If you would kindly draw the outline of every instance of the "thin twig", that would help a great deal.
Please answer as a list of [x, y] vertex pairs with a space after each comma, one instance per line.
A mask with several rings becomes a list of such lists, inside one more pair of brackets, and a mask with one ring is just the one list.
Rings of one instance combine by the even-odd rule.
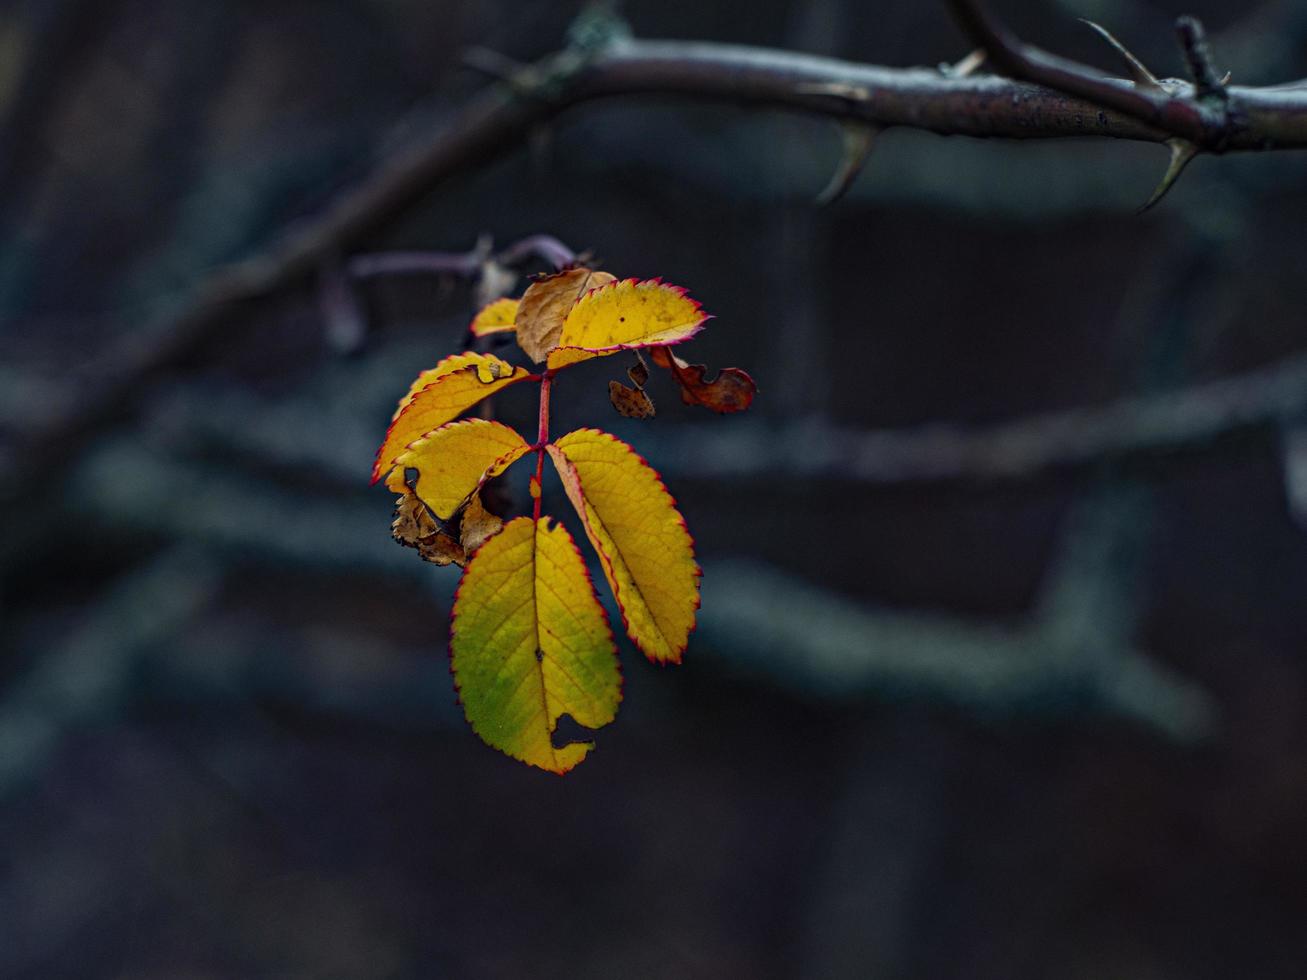
[[1200, 21], [1190, 16], [1181, 16], [1176, 23], [1177, 35], [1191, 75], [1195, 81], [1196, 94], [1199, 99], [1215, 98], [1225, 102], [1228, 98], [1228, 94], [1219, 74], [1213, 66], [1205, 31]]

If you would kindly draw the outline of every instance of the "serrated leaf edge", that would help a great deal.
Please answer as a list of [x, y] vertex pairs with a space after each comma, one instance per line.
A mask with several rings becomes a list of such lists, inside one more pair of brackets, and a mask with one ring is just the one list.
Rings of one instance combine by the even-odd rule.
[[[674, 497], [667, 488], [656, 468], [629, 444], [608, 432], [592, 427], [584, 427], [570, 431], [559, 439], [578, 433], [593, 434], [604, 437], [623, 446], [643, 465], [651, 472], [658, 487], [666, 494], [677, 522], [685, 532], [688, 539], [695, 583], [693, 609], [696, 614], [684, 642], [671, 658], [660, 659], [652, 655], [631, 632], [625, 605], [611, 570], [611, 560], [598, 546], [590, 535], [589, 519], [583, 508], [574, 508], [587, 531], [587, 539], [607, 570], [606, 580], [612, 590], [628, 637], [636, 648], [649, 662], [662, 666], [681, 663], [689, 642], [699, 625], [698, 611], [701, 607], [701, 586], [703, 571], [697, 559], [694, 536], [690, 531]], [[584, 487], [579, 475], [561, 447], [553, 440], [545, 447], [557, 469], [560, 455], [571, 470], [584, 498]]]

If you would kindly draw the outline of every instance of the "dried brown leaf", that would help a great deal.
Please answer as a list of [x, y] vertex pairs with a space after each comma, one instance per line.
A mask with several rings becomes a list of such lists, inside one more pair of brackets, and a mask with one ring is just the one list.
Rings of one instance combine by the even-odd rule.
[[395, 516], [392, 525], [392, 534], [396, 541], [402, 545], [415, 548], [423, 559], [439, 565], [463, 564], [465, 560], [465, 551], [454, 538], [443, 531], [426, 506], [410, 491], [406, 490], [396, 501]]
[[460, 527], [460, 533], [462, 550], [470, 556], [486, 541], [500, 532], [504, 525], [503, 520], [486, 509], [483, 504], [479, 493], [474, 493], [463, 510]]
[[543, 277], [532, 283], [522, 296], [515, 322], [519, 346], [537, 363], [544, 361], [547, 353], [556, 347], [568, 313], [578, 300], [590, 290], [615, 281], [615, 277], [608, 273], [578, 266]]
[[610, 380], [609, 385], [610, 402], [620, 415], [630, 418], [648, 418], [655, 416], [655, 407], [649, 395], [641, 388], [632, 389], [615, 380]]
[[709, 369], [703, 364], [692, 365], [673, 354], [668, 347], [652, 347], [649, 352], [653, 363], [670, 371], [681, 387], [682, 401], [688, 405], [699, 405], [722, 414], [727, 414], [747, 410], [756, 393], [758, 387], [749, 374], [742, 369], [733, 367], [721, 369], [715, 379], [705, 380]]

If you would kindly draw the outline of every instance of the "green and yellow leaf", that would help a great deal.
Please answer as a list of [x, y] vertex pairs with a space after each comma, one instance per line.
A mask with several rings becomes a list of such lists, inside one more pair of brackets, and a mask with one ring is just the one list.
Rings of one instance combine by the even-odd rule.
[[528, 287], [521, 299], [515, 322], [519, 346], [537, 363], [544, 362], [547, 354], [556, 347], [566, 319], [573, 306], [590, 290], [617, 280], [609, 273], [578, 266], [539, 278]]
[[514, 322], [518, 311], [520, 300], [505, 297], [496, 300], [483, 307], [476, 315], [470, 325], [471, 332], [478, 337], [503, 332], [512, 332], [515, 328]]
[[596, 729], [614, 720], [620, 699], [620, 674], [611, 633], [576, 546], [564, 526], [520, 516], [480, 548], [468, 565], [454, 603], [451, 648], [453, 674], [468, 721], [483, 741], [517, 759], [561, 775], [582, 761], [594, 743], [572, 743], [556, 749], [551, 739], [559, 718], [566, 713], [587, 728]]
[[699, 568], [694, 558], [692, 540], [674, 501], [655, 472], [629, 445], [606, 433], [592, 429], [578, 429], [547, 447], [551, 458], [595, 548], [619, 606], [630, 638], [651, 661], [679, 663], [694, 625], [699, 601]]
[[557, 348], [548, 356], [548, 365], [552, 370], [593, 357], [612, 353], [620, 350], [678, 343], [696, 334], [708, 318], [698, 303], [687, 295], [685, 290], [656, 279], [641, 281], [626, 279], [593, 289], [578, 300], [568, 313], [557, 342]]
[[393, 481], [400, 480], [407, 469], [416, 469], [418, 476], [412, 490], [442, 520], [448, 520], [485, 481], [499, 475], [529, 450], [528, 445], [515, 430], [498, 422], [473, 418], [448, 423], [426, 434], [410, 444], [408, 449], [396, 458], [387, 485], [399, 492]]
[[530, 373], [490, 354], [465, 353], [445, 358], [434, 368], [420, 374], [400, 403], [375, 461], [372, 477], [373, 484], [390, 472], [396, 460], [415, 440], [450, 421], [483, 399], [507, 386], [525, 380]]

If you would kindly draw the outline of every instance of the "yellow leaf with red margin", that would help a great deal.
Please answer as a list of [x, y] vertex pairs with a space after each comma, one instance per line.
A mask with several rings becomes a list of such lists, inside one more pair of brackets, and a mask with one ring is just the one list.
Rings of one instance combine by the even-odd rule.
[[468, 565], [454, 603], [451, 642], [452, 669], [466, 717], [476, 733], [490, 745], [521, 761], [560, 774], [580, 763], [594, 744], [573, 742], [557, 749], [551, 740], [559, 718], [566, 713], [587, 728], [596, 729], [614, 720], [621, 697], [621, 679], [612, 636], [573, 538], [562, 525], [520, 516], [480, 548]]
[[656, 473], [629, 445], [606, 433], [592, 429], [578, 429], [547, 447], [551, 458], [595, 548], [619, 606], [630, 638], [649, 659], [658, 662], [679, 662], [694, 626], [699, 600], [700, 569], [694, 559], [693, 542], [673, 500]]
[[445, 358], [435, 368], [422, 372], [401, 401], [375, 461], [372, 476], [373, 484], [391, 471], [396, 460], [415, 440], [450, 421], [483, 399], [509, 385], [525, 380], [530, 373], [490, 354], [466, 353]]
[[471, 332], [478, 337], [503, 332], [511, 332], [515, 329], [514, 322], [518, 311], [520, 300], [505, 297], [496, 300], [483, 307], [476, 315], [470, 325]]
[[416, 440], [397, 458], [389, 483], [409, 469], [416, 469], [418, 474], [413, 490], [439, 519], [448, 520], [485, 481], [499, 475], [529, 450], [528, 445], [516, 431], [496, 421], [474, 418], [448, 423]]
[[593, 289], [576, 302], [568, 313], [558, 340], [558, 348], [548, 356], [548, 367], [555, 369], [589, 358], [613, 353], [619, 350], [678, 343], [691, 337], [700, 330], [707, 319], [698, 302], [690, 298], [683, 289], [657, 279], [641, 281], [627, 279]]

